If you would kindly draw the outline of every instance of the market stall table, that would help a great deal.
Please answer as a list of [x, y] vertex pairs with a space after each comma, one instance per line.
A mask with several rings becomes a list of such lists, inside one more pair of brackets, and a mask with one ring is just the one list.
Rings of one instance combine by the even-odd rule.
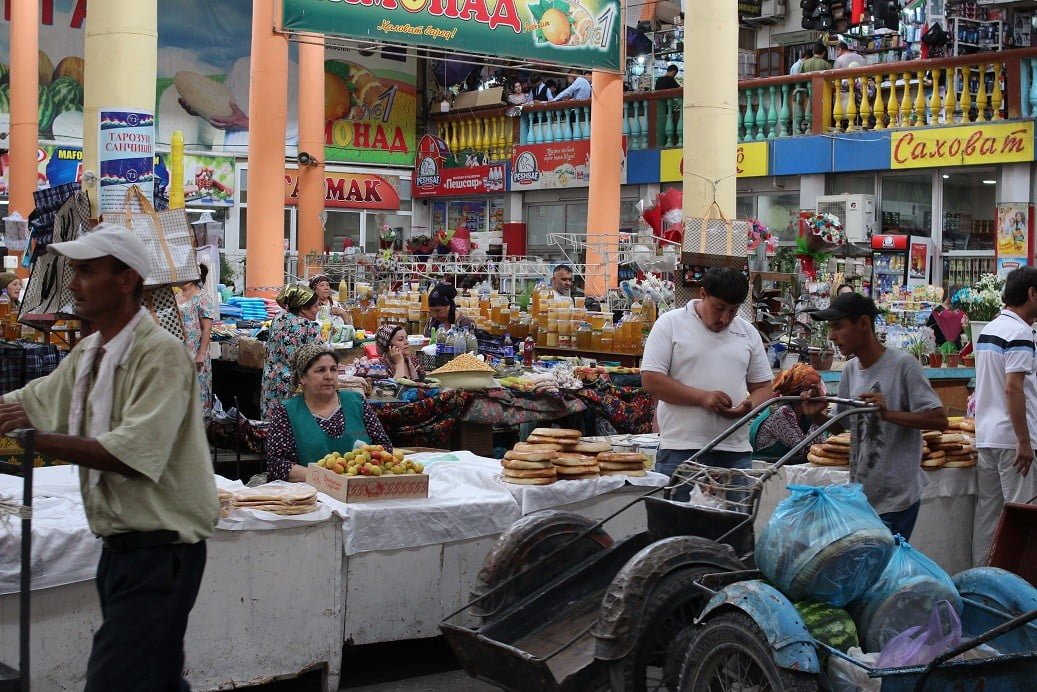
[[[924, 373], [950, 415], [961, 415], [965, 412], [969, 393], [967, 384], [976, 377], [975, 368], [924, 368]], [[833, 392], [841, 377], [841, 371], [834, 370], [821, 373], [822, 379]]]

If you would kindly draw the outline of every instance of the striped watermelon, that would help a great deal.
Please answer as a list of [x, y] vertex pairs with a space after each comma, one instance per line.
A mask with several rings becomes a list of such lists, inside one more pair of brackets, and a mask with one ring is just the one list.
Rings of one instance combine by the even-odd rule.
[[10, 113], [10, 106], [9, 87], [7, 83], [0, 84], [0, 113]]
[[64, 76], [52, 82], [48, 89], [54, 105], [55, 115], [69, 111], [82, 111], [84, 98], [82, 85], [72, 77]]
[[9, 68], [7, 64], [0, 62], [0, 83], [5, 84], [9, 83]]
[[845, 652], [850, 648], [859, 646], [858, 633], [854, 622], [847, 611], [821, 602], [805, 600], [794, 604], [810, 634], [815, 639], [841, 651]]
[[49, 132], [52, 123], [57, 114], [52, 97], [49, 90], [46, 86], [40, 85], [39, 90], [39, 106], [38, 125], [40, 133]]

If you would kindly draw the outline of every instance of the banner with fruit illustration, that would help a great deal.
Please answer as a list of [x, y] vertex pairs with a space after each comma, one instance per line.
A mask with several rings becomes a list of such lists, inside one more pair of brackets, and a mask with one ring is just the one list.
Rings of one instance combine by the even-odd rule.
[[[179, 0], [158, 3], [158, 72], [156, 84], [156, 147], [167, 150], [173, 131], [183, 131], [188, 152], [214, 152], [242, 157], [247, 155], [252, 1], [248, 0]], [[416, 58], [401, 48], [376, 46], [365, 50], [330, 48], [326, 51], [325, 148], [323, 159], [330, 162], [383, 164], [412, 167], [416, 148]], [[81, 145], [83, 136], [83, 97], [86, 0], [44, 0], [41, 13], [39, 69], [39, 127], [41, 140]], [[288, 119], [285, 141], [287, 155], [294, 155], [298, 139], [298, 67], [294, 43], [289, 50]], [[9, 62], [10, 21], [0, 13], [0, 133], [9, 130], [9, 96], [7, 66]]]
[[531, 60], [537, 63], [618, 71], [621, 59], [622, 8], [617, 0], [436, 0], [283, 0], [283, 28], [287, 31], [308, 32], [434, 48], [453, 54], [471, 54]]

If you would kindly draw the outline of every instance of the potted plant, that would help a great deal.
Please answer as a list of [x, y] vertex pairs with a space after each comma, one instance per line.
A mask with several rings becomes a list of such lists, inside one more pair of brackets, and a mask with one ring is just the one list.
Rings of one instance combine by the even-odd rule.
[[983, 274], [975, 286], [963, 288], [956, 292], [952, 298], [952, 304], [959, 306], [964, 310], [969, 319], [970, 339], [974, 344], [984, 327], [999, 314], [1003, 307], [1001, 295], [1005, 282], [993, 274]]
[[406, 248], [408, 252], [416, 257], [421, 261], [427, 261], [429, 257], [435, 249], [435, 241], [427, 235], [421, 234], [411, 238], [407, 241]]
[[906, 350], [912, 355], [916, 357], [923, 366], [930, 362], [929, 356], [934, 352], [933, 341], [924, 334], [919, 334], [911, 339], [908, 344]]
[[945, 361], [948, 368], [955, 368], [960, 367], [961, 360], [955, 345], [953, 342], [944, 342], [939, 348], [939, 352]]
[[968, 368], [973, 368], [975, 365], [974, 356], [971, 352], [969, 355], [961, 356], [962, 366]]
[[831, 346], [828, 336], [829, 328], [829, 323], [825, 322], [814, 323], [811, 331], [809, 349], [809, 356], [810, 364], [815, 370], [822, 371], [831, 369], [834, 359], [834, 350]]

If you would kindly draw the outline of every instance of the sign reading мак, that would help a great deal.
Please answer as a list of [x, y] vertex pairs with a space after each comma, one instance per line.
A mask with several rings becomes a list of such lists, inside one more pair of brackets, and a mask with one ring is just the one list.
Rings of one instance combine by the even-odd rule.
[[[326, 172], [324, 185], [325, 193], [325, 206], [331, 208], [398, 210], [400, 206], [397, 176]], [[298, 185], [299, 171], [295, 169], [285, 169], [285, 204], [291, 206], [298, 205]]]

